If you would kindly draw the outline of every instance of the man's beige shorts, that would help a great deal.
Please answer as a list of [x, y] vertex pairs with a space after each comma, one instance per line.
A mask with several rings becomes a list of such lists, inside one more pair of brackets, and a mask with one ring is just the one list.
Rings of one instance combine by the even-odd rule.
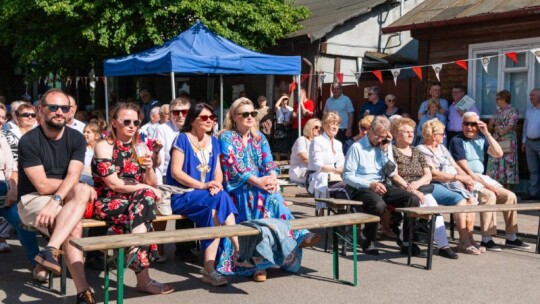
[[[36, 217], [39, 213], [50, 200], [53, 195], [45, 195], [41, 196], [38, 192], [34, 192], [23, 196], [18, 204], [18, 212], [21, 220], [24, 225], [34, 228], [47, 235], [49, 235], [49, 231], [44, 227], [39, 227], [35, 226]], [[60, 206], [57, 210], [57, 214], [60, 212], [61, 208]]]

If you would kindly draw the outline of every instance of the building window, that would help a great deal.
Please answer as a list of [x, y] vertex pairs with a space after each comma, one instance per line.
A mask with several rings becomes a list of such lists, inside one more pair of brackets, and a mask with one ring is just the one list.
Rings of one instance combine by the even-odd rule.
[[[530, 50], [540, 47], [540, 38], [533, 39], [527, 39], [477, 44], [473, 44], [469, 46], [469, 58], [478, 58], [472, 62], [472, 67], [469, 71], [468, 84], [469, 88], [468, 92], [471, 97], [476, 100], [478, 108], [481, 114], [482, 118], [490, 118], [496, 111], [496, 92], [503, 90], [511, 91], [512, 105], [517, 108], [522, 118], [529, 101], [529, 92], [536, 87], [540, 87], [540, 65]], [[487, 73], [484, 69], [481, 58], [495, 55], [497, 57], [490, 57]], [[517, 63], [503, 54], [516, 51], [517, 59]]]

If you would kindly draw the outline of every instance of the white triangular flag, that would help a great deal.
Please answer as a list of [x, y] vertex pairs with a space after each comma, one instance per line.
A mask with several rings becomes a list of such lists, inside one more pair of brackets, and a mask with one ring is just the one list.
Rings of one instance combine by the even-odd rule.
[[360, 74], [362, 73], [358, 72], [355, 72], [354, 74], [357, 87], [359, 86], [359, 82]]
[[439, 75], [442, 69], [442, 64], [435, 64], [431, 65], [435, 73], [438, 80], [439, 82], [440, 80], [440, 75]]
[[322, 87], [324, 83], [324, 80], [326, 76], [324, 73], [320, 75], [319, 89], [320, 89], [322, 95]]
[[539, 64], [540, 62], [540, 48], [535, 48], [537, 49], [532, 49], [531, 52], [535, 55], [536, 59], [538, 62]]
[[490, 57], [482, 57], [481, 59], [483, 67], [486, 73], [488, 73], [488, 66], [490, 62]]
[[397, 79], [400, 73], [401, 69], [391, 69], [391, 73], [392, 73], [395, 85], [396, 87], [397, 85]]

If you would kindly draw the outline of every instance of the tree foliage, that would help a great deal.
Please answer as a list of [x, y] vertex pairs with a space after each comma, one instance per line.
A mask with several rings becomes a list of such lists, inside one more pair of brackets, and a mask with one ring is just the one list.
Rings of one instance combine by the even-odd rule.
[[294, 6], [292, 0], [106, 0], [0, 0], [0, 43], [11, 50], [23, 69], [38, 75], [53, 72], [67, 76], [77, 69], [100, 71], [104, 59], [140, 51], [156, 45], [160, 45], [189, 27], [198, 19], [215, 32], [245, 47], [256, 50], [275, 44], [277, 40], [300, 28], [299, 21], [307, 17], [309, 13], [306, 8]]

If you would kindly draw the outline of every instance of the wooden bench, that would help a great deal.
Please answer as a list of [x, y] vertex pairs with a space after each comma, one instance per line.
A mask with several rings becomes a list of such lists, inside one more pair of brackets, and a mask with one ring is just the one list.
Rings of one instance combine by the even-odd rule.
[[[429, 225], [427, 225], [429, 229], [429, 233], [427, 259], [425, 269], [429, 270], [432, 268], [433, 242], [434, 237], [435, 217], [438, 215], [456, 213], [467, 213], [490, 212], [517, 211], [521, 211], [540, 210], [540, 203], [528, 203], [526, 204], [522, 204], [506, 205], [502, 204], [492, 205], [458, 206], [447, 206], [425, 207], [418, 207], [396, 208], [396, 212], [403, 212], [409, 217], [429, 217]], [[414, 221], [409, 221], [409, 240], [412, 240], [413, 229], [414, 231], [420, 226], [426, 226], [415, 224]], [[536, 244], [536, 253], [540, 254], [540, 216], [539, 221]], [[411, 265], [412, 246], [409, 246], [408, 259], [407, 264]]]
[[[117, 303], [123, 303], [124, 281], [124, 273], [125, 269], [119, 265], [124, 265], [125, 248], [142, 246], [152, 244], [161, 244], [172, 243], [237, 236], [247, 236], [256, 235], [260, 232], [257, 229], [242, 225], [235, 225], [231, 226], [207, 227], [177, 230], [162, 231], [139, 234], [112, 235], [83, 238], [70, 241], [75, 247], [83, 251], [96, 250], [113, 250], [119, 266], [117, 272]], [[356, 248], [357, 230], [357, 225], [366, 223], [379, 222], [379, 217], [361, 213], [355, 213], [353, 214], [344, 214], [327, 217], [312, 217], [290, 220], [289, 223], [292, 230], [323, 228], [332, 228], [334, 235], [333, 246], [333, 271], [334, 279], [346, 284], [357, 285], [357, 252]], [[338, 242], [338, 235], [335, 229], [340, 226], [352, 226], [353, 238], [353, 282], [346, 282], [339, 279]], [[105, 265], [105, 303], [109, 302], [109, 272], [108, 265]]]

